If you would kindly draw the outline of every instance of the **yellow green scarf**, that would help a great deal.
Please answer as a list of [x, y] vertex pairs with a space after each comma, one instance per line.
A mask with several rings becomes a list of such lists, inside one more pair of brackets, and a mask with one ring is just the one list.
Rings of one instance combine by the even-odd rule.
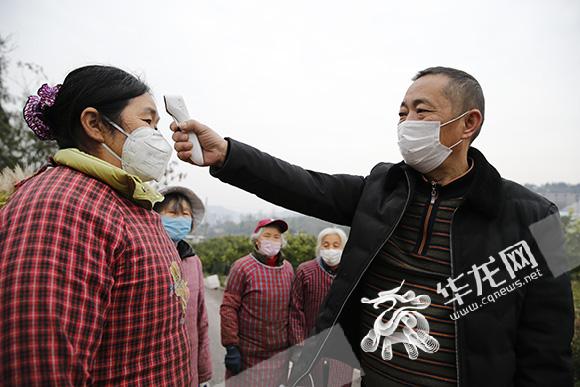
[[154, 204], [163, 200], [163, 196], [150, 186], [143, 182], [139, 177], [132, 175], [121, 169], [112, 165], [105, 161], [74, 148], [69, 148], [58, 151], [53, 157], [54, 162], [60, 165], [69, 167], [90, 176], [108, 185], [123, 196], [137, 204], [147, 209], [152, 209]]

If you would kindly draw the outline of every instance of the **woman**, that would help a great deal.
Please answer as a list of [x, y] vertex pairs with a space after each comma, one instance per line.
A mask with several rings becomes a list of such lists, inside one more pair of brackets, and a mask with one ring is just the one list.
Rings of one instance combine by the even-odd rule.
[[182, 262], [183, 278], [187, 283], [190, 294], [186, 314], [186, 319], [185, 323], [188, 330], [191, 344], [191, 367], [193, 372], [191, 386], [205, 385], [212, 377], [211, 359], [209, 349], [208, 326], [208, 317], [205, 303], [203, 273], [201, 261], [192, 248], [183, 238], [192, 233], [202, 221], [205, 213], [205, 208], [202, 202], [194, 192], [184, 187], [169, 187], [159, 191], [164, 195], [164, 201], [155, 204], [154, 210], [160, 214], [164, 227], [170, 238], [176, 245]]
[[105, 66], [87, 66], [72, 71], [60, 86], [43, 85], [36, 96], [30, 96], [24, 110], [24, 119], [38, 137], [44, 140], [56, 140], [60, 149], [53, 157], [51, 163], [18, 185], [0, 212], [0, 333], [0, 380], [7, 385], [156, 385], [189, 386], [191, 381], [190, 350], [185, 321], [189, 293], [181, 274], [181, 260], [152, 206], [163, 197], [142, 182], [162, 176], [171, 154], [171, 147], [155, 129], [159, 118], [155, 104], [147, 86], [137, 78], [117, 68]]
[[[237, 260], [231, 267], [220, 311], [221, 319], [221, 341], [227, 352], [225, 359], [227, 386], [278, 386], [286, 382], [287, 372], [287, 359], [282, 352], [288, 348], [288, 311], [291, 285], [294, 275], [292, 265], [284, 259], [281, 250], [285, 243], [283, 233], [287, 231], [288, 225], [283, 220], [265, 219], [258, 223], [251, 237], [254, 248], [254, 252]], [[242, 370], [242, 375], [230, 379]]]
[[[303, 343], [313, 332], [316, 320], [321, 306], [329, 290], [340, 264], [342, 253], [347, 241], [347, 235], [340, 229], [332, 227], [323, 230], [318, 234], [316, 252], [317, 257], [300, 265], [297, 270], [295, 279], [292, 285], [289, 316], [290, 320], [290, 332], [289, 339], [291, 345], [296, 346], [293, 350], [293, 359], [297, 360]], [[352, 380], [352, 368], [335, 360], [328, 360], [329, 368], [329, 377], [327, 385], [332, 387], [350, 385]], [[312, 381], [315, 386], [327, 387], [323, 382], [321, 362], [311, 372]]]

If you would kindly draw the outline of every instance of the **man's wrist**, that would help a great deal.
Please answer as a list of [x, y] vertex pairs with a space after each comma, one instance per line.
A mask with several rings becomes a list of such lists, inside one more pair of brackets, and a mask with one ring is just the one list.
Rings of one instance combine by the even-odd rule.
[[226, 162], [229, 150], [229, 143], [228, 139], [223, 138], [221, 144], [219, 148], [220, 157], [216, 167], [221, 168], [225, 163]]

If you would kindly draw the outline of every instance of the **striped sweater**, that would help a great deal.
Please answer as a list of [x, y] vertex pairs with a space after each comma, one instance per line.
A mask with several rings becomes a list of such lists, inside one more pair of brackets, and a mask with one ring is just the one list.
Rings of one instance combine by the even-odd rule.
[[[364, 379], [366, 385], [395, 385], [450, 386], [457, 384], [455, 325], [449, 316], [453, 311], [452, 303], [445, 305], [445, 299], [437, 291], [437, 282], [443, 282], [452, 275], [450, 247], [450, 231], [454, 213], [463, 201], [462, 197], [472, 178], [472, 172], [467, 174], [443, 187], [426, 181], [423, 177], [418, 177], [415, 192], [399, 224], [374, 261], [363, 279], [361, 297], [372, 299], [380, 292], [398, 287], [404, 282], [399, 295], [411, 290], [417, 295], [428, 295], [431, 300], [430, 306], [420, 311], [428, 322], [431, 336], [439, 342], [440, 348], [435, 353], [419, 352], [416, 360], [411, 360], [404, 345], [401, 343], [392, 345], [393, 356], [391, 360], [384, 360], [381, 355], [381, 347], [373, 352], [361, 352], [361, 364], [366, 375]], [[363, 305], [360, 329], [361, 339], [369, 332], [378, 316], [386, 309], [385, 304], [376, 309], [369, 305]], [[392, 315], [392, 310], [382, 318], [386, 322]]]

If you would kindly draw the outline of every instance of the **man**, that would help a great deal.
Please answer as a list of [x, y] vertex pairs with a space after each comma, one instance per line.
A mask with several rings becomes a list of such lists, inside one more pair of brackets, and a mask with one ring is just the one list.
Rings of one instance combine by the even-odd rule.
[[[549, 385], [568, 386], [572, 384], [572, 373], [570, 344], [573, 333], [573, 310], [570, 283], [566, 273], [555, 278], [548, 270], [551, 257], [544, 257], [529, 228], [549, 216], [557, 216], [557, 209], [552, 203], [515, 183], [504, 179], [471, 144], [479, 133], [484, 119], [484, 96], [477, 80], [463, 71], [442, 67], [432, 67], [419, 72], [405, 95], [400, 108], [399, 144], [404, 163], [379, 163], [368, 176], [330, 175], [304, 170], [231, 139], [223, 139], [207, 127], [194, 121], [180, 125], [179, 130], [196, 132], [203, 147], [206, 164], [211, 166], [212, 175], [278, 205], [338, 224], [351, 226], [351, 235], [344, 251], [341, 266], [317, 320], [316, 331], [322, 333], [311, 350], [304, 350], [302, 358], [292, 371], [291, 384], [305, 378], [317, 359], [331, 351], [330, 328], [339, 324], [360, 361], [364, 372], [363, 384], [370, 386], [397, 385], [463, 386], [492, 385]], [[177, 131], [173, 136], [179, 157], [186, 161], [192, 153], [184, 133]]]
[[[221, 321], [221, 341], [227, 352], [225, 358], [226, 386], [278, 386], [286, 382], [288, 371], [286, 357], [281, 353], [289, 347], [288, 339], [290, 291], [294, 275], [292, 266], [284, 257], [281, 250], [285, 244], [283, 233], [289, 229], [287, 223], [279, 219], [264, 219], [259, 221], [250, 238], [254, 248], [253, 252], [235, 261], [230, 270], [220, 311]], [[242, 370], [242, 375], [231, 378]]]

